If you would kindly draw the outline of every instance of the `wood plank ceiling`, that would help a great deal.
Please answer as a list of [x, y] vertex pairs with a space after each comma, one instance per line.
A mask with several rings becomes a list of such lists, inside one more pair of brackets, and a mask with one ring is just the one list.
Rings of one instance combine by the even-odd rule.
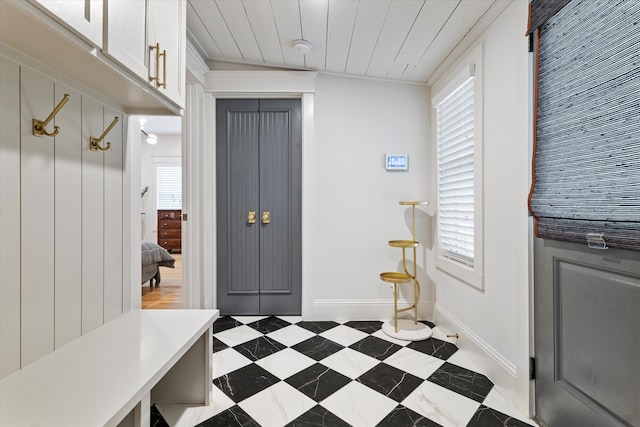
[[[452, 51], [468, 39], [470, 34], [477, 34], [513, 0], [187, 0], [187, 25], [190, 36], [206, 59], [210, 60], [332, 72], [336, 73], [415, 82], [427, 82]], [[294, 48], [293, 42], [298, 39], [308, 40], [313, 46], [309, 54], [303, 55]]]

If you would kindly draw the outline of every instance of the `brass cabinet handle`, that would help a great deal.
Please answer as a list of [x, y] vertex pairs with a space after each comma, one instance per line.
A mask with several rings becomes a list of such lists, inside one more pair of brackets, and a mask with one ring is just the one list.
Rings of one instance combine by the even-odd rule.
[[165, 49], [162, 54], [159, 55], [163, 57], [163, 81], [161, 84], [158, 80], [158, 87], [161, 87], [165, 89], [167, 88], [167, 78], [166, 74], [167, 66], [167, 54]]
[[248, 224], [254, 224], [256, 221], [256, 211], [249, 211], [247, 216], [247, 220]]
[[263, 211], [262, 216], [262, 223], [265, 224], [269, 224], [270, 222], [270, 211]]

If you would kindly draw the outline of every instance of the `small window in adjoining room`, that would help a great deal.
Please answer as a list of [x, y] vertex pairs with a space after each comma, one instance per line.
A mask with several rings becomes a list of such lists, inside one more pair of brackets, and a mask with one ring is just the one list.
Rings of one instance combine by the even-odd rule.
[[173, 210], [182, 208], [182, 179], [181, 164], [158, 164], [156, 168], [157, 202], [157, 210]]
[[475, 287], [483, 289], [482, 272], [482, 162], [481, 83], [478, 79], [478, 64], [476, 60], [473, 64], [468, 64], [435, 95], [432, 101], [436, 111], [436, 140], [437, 152], [436, 156], [437, 178], [437, 248], [436, 267]]

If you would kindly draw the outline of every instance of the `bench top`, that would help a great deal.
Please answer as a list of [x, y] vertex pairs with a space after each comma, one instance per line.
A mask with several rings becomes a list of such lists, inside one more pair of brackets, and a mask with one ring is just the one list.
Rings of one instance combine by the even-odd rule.
[[166, 373], [209, 328], [218, 316], [218, 310], [132, 310], [73, 341], [0, 381], [0, 426], [64, 426], [107, 425], [118, 424]]

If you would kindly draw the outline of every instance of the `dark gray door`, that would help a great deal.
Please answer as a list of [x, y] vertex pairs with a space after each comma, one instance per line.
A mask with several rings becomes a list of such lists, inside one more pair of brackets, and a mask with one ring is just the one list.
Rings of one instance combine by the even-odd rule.
[[535, 349], [536, 365], [535, 402], [536, 416], [545, 426], [572, 427], [640, 426], [640, 252], [616, 249], [600, 250], [590, 249], [585, 245], [536, 238], [534, 255], [535, 271]]
[[262, 100], [217, 100], [217, 111], [217, 272], [218, 306], [222, 314], [248, 315], [253, 314], [300, 314], [301, 304], [301, 105], [299, 100]]

